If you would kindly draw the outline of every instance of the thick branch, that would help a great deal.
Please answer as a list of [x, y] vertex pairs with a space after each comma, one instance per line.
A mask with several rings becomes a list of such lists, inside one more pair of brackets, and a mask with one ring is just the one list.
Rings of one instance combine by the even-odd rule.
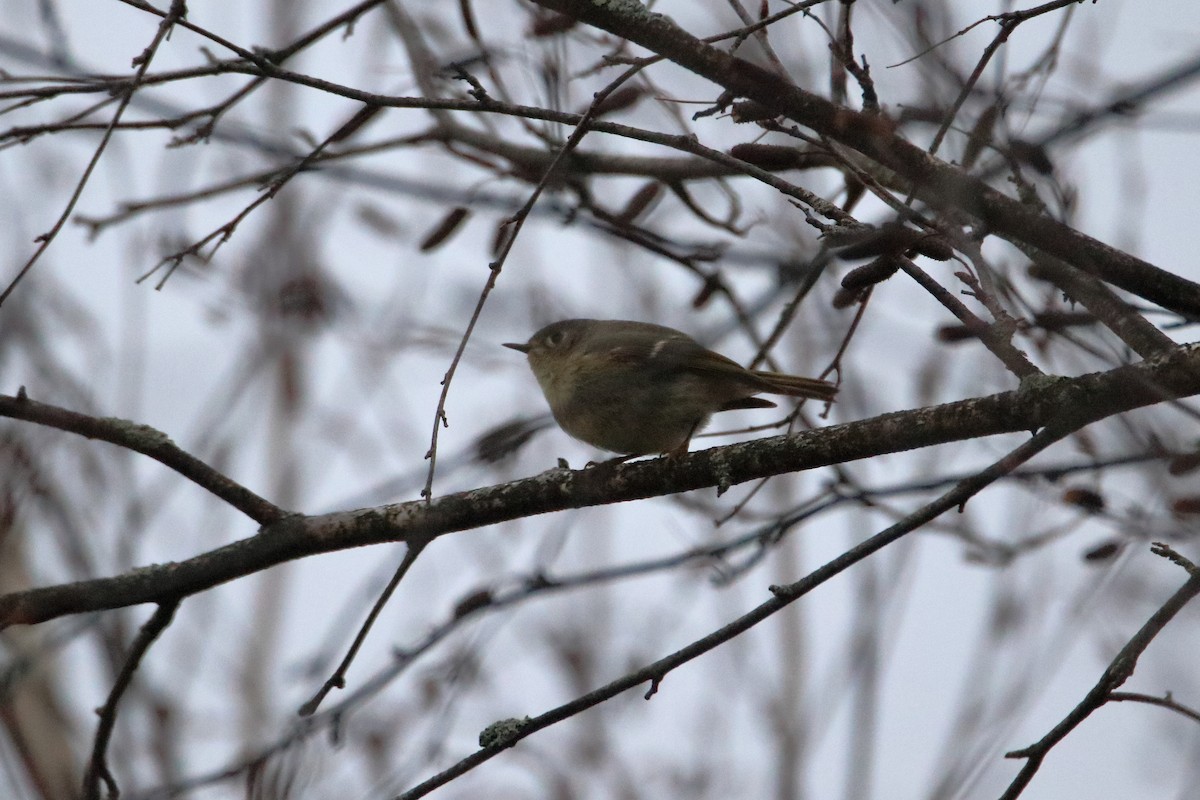
[[481, 735], [481, 749], [399, 796], [396, 800], [415, 800], [426, 795], [537, 731], [576, 715], [638, 685], [651, 682], [645, 698], [649, 700], [669, 672], [689, 662], [757, 625], [837, 575], [953, 508], [960, 507], [985, 487], [1060, 439], [1069, 431], [1069, 426], [1045, 429], [984, 470], [962, 481], [947, 493], [866, 540], [794, 583], [769, 587], [773, 597], [717, 630], [677, 651], [608, 684], [534, 718], [525, 720], [513, 730], [485, 744]]
[[896, 412], [866, 420], [691, 453], [681, 460], [661, 459], [579, 470], [555, 469], [530, 478], [442, 497], [432, 502], [417, 501], [309, 517], [289, 516], [264, 527], [260, 534], [178, 563], [149, 566], [121, 576], [84, 581], [0, 596], [0, 626], [35, 623], [69, 614], [121, 607], [189, 595], [292, 559], [372, 544], [423, 539], [543, 513], [640, 499], [705, 488], [723, 488], [760, 478], [939, 444], [1005, 433], [1034, 431], [1066, 415], [1080, 424], [1171, 399], [1200, 394], [1200, 346], [1189, 344], [1150, 361], [1074, 378], [1054, 380], [1015, 391], [915, 410]]
[[533, 0], [538, 5], [568, 15], [644, 47], [724, 87], [732, 96], [750, 99], [864, 155], [911, 182], [914, 194], [933, 208], [965, 212], [978, 218], [991, 230], [1015, 241], [1027, 243], [1068, 263], [1147, 300], [1190, 317], [1200, 317], [1200, 285], [1102, 243], [995, 190], [981, 180], [933, 156], [896, 135], [888, 118], [853, 111], [799, 88], [776, 75], [706, 43], [688, 33], [664, 15], [650, 13], [637, 1], [601, 3], [590, 0]]

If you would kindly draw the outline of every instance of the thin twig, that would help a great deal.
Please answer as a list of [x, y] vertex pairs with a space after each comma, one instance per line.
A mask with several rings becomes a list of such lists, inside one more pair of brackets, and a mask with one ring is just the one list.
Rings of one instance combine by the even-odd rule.
[[1114, 702], [1120, 702], [1124, 701], [1141, 703], [1166, 708], [1196, 722], [1200, 722], [1200, 712], [1175, 701], [1168, 692], [1165, 697], [1158, 697], [1141, 693], [1116, 691], [1110, 693], [1108, 700]]
[[1006, 758], [1027, 759], [1025, 764], [1001, 797], [1001, 800], [1015, 800], [1031, 782], [1048, 753], [1090, 715], [1110, 700], [1112, 694], [1133, 674], [1140, 656], [1173, 617], [1193, 598], [1200, 594], [1200, 569], [1167, 545], [1156, 542], [1151, 551], [1183, 567], [1188, 573], [1188, 579], [1147, 621], [1116, 655], [1098, 681], [1079, 704], [1042, 739], [1030, 746], [1007, 753]]
[[110, 122], [61, 214], [49, 231], [37, 237], [39, 245], [21, 269], [0, 294], [0, 307], [11, 294], [54, 240], [72, 213], [109, 142], [116, 127], [138, 88], [162, 42], [166, 39], [173, 26], [186, 15], [186, 4], [184, 0], [173, 0], [170, 9], [163, 18], [150, 45], [134, 60], [137, 69], [133, 78], [124, 90]]
[[972, 92], [984, 69], [998, 50], [1007, 40], [1019, 22], [1006, 20], [1001, 23], [1001, 30], [986, 47], [980, 57], [974, 69], [953, 103], [946, 113], [942, 123], [935, 134], [929, 148], [930, 155], [937, 153], [944, 138], [950, 130], [959, 111]]
[[[257, 197], [230, 220], [187, 247], [164, 257], [153, 267], [137, 279], [138, 284], [147, 279], [164, 266], [169, 265], [165, 275], [155, 284], [155, 289], [161, 289], [187, 256], [197, 256], [209, 261], [218, 249], [233, 236], [238, 226], [257, 208], [275, 197], [291, 179], [317, 161], [326, 148], [338, 140], [341, 131], [340, 126], [309, 152], [290, 165], [277, 171], [276, 175]], [[206, 254], [201, 253], [204, 247], [215, 241], [212, 249]]]
[[303, 704], [298, 711], [300, 716], [305, 717], [313, 715], [323, 700], [333, 688], [342, 689], [346, 684], [345, 675], [382, 610], [403, 578], [430, 540], [415, 540], [408, 543], [404, 557], [389, 582], [376, 601], [340, 664], [313, 697]]
[[601, 105], [614, 91], [656, 59], [652, 59], [631, 67], [596, 94], [584, 115], [580, 118], [571, 135], [551, 161], [526, 202], [503, 226], [508, 229], [496, 258], [489, 265], [489, 274], [451, 362], [441, 381], [442, 387], [435, 412], [430, 447], [425, 456], [430, 462], [426, 482], [420, 495], [428, 501], [432, 499], [432, 488], [436, 470], [438, 438], [441, 426], [448, 425], [445, 407], [452, 381], [476, 324], [517, 238], [538, 199], [550, 183], [557, 178], [560, 166], [588, 132], [592, 121]]
[[91, 757], [83, 782], [83, 795], [88, 800], [98, 800], [101, 794], [101, 784], [105, 785], [109, 798], [116, 798], [120, 793], [106, 762], [106, 754], [116, 721], [118, 703], [131, 682], [134, 673], [148, 649], [171, 622], [180, 601], [175, 599], [160, 603], [151, 617], [141, 628], [119, 673], [104, 705], [98, 712], [100, 720], [95, 738]]
[[1011, 335], [985, 322], [972, 312], [949, 291], [908, 258], [901, 257], [897, 259], [903, 271], [912, 278], [952, 313], [970, 330], [977, 335], [990, 352], [1017, 377], [1022, 378], [1043, 374], [1012, 342]]

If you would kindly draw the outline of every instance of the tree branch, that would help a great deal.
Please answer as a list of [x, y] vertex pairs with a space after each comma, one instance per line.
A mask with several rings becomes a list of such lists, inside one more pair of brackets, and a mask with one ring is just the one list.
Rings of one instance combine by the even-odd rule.
[[663, 15], [649, 12], [637, 2], [598, 3], [587, 0], [533, 0], [537, 5], [563, 13], [642, 46], [723, 87], [729, 95], [752, 100], [862, 154], [912, 183], [912, 192], [931, 207], [967, 213], [980, 219], [989, 229], [1013, 241], [1024, 242], [1138, 296], [1192, 318], [1200, 318], [1200, 285], [1100, 242], [988, 186], [985, 182], [933, 156], [893, 133], [893, 122], [885, 117], [853, 111], [800, 88], [766, 70], [701, 41]]
[[262, 525], [282, 519], [288, 512], [271, 503], [180, 448], [164, 433], [150, 426], [112, 417], [99, 418], [27, 399], [22, 388], [17, 396], [0, 395], [0, 416], [32, 422], [108, 442], [145, 455], [163, 464], [216, 496]]
[[1157, 543], [1151, 548], [1154, 553], [1182, 566], [1189, 574], [1188, 580], [1160, 607], [1119, 652], [1096, 684], [1073, 710], [1043, 738], [1033, 745], [1005, 754], [1009, 758], [1028, 759], [1002, 796], [1001, 800], [1015, 800], [1029, 784], [1049, 751], [1079, 725], [1093, 712], [1112, 699], [1112, 694], [1133, 674], [1140, 656], [1171, 619], [1192, 599], [1200, 594], [1200, 570], [1166, 545]]
[[101, 795], [101, 783], [107, 788], [109, 797], [119, 797], [118, 787], [107, 765], [106, 754], [116, 721], [118, 703], [131, 682], [134, 673], [148, 649], [170, 624], [179, 605], [179, 600], [167, 600], [160, 604], [149, 620], [143, 625], [137, 636], [103, 707], [98, 710], [100, 720], [95, 738], [90, 762], [83, 783], [84, 797], [90, 800], [98, 800]]
[[962, 481], [945, 494], [871, 537], [799, 580], [787, 585], [768, 587], [773, 597], [738, 618], [683, 648], [595, 690], [533, 718], [526, 718], [492, 742], [481, 741], [481, 749], [399, 796], [398, 800], [416, 800], [481, 764], [535, 732], [557, 723], [646, 682], [651, 683], [645, 697], [649, 700], [668, 673], [752, 628], [847, 569], [953, 508], [960, 507], [985, 487], [1070, 433], [1073, 425], [1065, 423], [1045, 429], [982, 471]]
[[444, 496], [431, 502], [416, 501], [308, 517], [290, 515], [265, 526], [260, 534], [177, 563], [149, 566], [120, 576], [75, 582], [0, 596], [0, 628], [15, 624], [32, 624], [65, 615], [183, 597], [292, 559], [359, 546], [399, 541], [410, 542], [543, 513], [628, 501], [706, 488], [724, 489], [750, 480], [982, 436], [1037, 430], [1065, 416], [1087, 422], [1168, 400], [1200, 394], [1200, 345], [1187, 345], [1148, 361], [1099, 373], [1026, 385], [1020, 390], [913, 410], [895, 412], [865, 420], [695, 452], [677, 461], [665, 458], [579, 470], [557, 469], [517, 481]]

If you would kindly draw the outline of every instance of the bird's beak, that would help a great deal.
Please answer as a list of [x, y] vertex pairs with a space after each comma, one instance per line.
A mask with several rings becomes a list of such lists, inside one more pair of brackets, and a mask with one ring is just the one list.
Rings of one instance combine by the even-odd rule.
[[503, 346], [527, 354], [530, 349], [530, 345], [527, 343], [503, 343]]

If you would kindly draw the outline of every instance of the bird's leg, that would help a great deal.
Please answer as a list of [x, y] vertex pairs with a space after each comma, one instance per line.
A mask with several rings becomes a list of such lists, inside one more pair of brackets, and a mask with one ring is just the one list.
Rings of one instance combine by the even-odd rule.
[[695, 422], [686, 437], [675, 447], [665, 453], [666, 456], [673, 461], [677, 461], [687, 455], [692, 437], [706, 420], [703, 417]]

